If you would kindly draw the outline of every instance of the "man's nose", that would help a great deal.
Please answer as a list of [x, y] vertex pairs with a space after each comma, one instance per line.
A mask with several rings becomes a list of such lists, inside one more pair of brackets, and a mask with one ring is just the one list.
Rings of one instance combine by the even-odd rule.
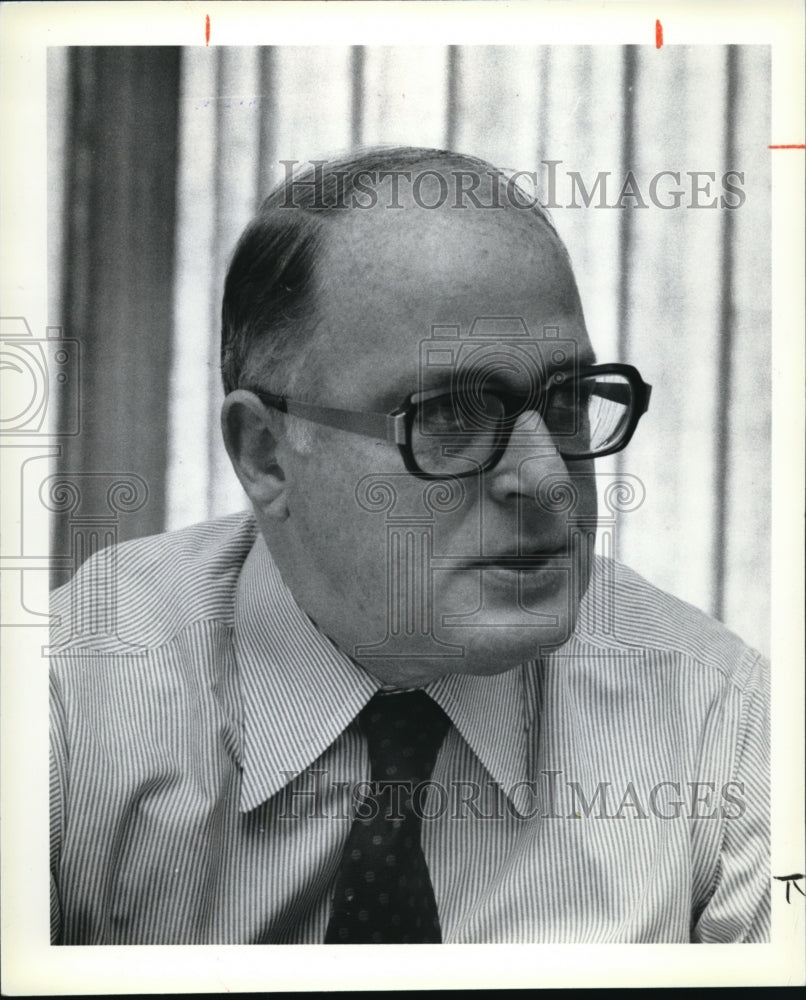
[[560, 454], [558, 446], [539, 413], [530, 409], [518, 415], [505, 451], [499, 463], [487, 473], [487, 492], [491, 499], [500, 502], [525, 501], [538, 510], [548, 490], [556, 492], [557, 488], [574, 488], [567, 464]]

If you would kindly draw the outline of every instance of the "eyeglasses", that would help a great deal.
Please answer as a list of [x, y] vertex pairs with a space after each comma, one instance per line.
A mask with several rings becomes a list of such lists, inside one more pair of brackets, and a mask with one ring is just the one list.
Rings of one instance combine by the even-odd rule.
[[[256, 388], [250, 389], [264, 405], [313, 422], [397, 444], [407, 472], [424, 479], [465, 477], [492, 469], [499, 463], [514, 435], [527, 434], [532, 445], [536, 434], [544, 433], [561, 457], [570, 460], [587, 460], [618, 452], [628, 444], [643, 413], [648, 409], [651, 390], [634, 367], [624, 364], [602, 364], [573, 372], [555, 371], [546, 382], [521, 393], [469, 378], [468, 384], [413, 393], [389, 414], [342, 410], [294, 400]], [[528, 412], [540, 418], [535, 427], [518, 419]]]

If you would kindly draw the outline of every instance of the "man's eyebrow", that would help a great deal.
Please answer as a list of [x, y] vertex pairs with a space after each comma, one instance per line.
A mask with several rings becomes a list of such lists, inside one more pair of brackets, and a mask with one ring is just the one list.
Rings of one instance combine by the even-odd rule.
[[[421, 391], [427, 391], [444, 387], [446, 394], [456, 387], [457, 380], [469, 376], [473, 368], [434, 368], [425, 366], [411, 378], [401, 377], [379, 397], [375, 410], [380, 410], [386, 407], [398, 405], [402, 399]], [[559, 363], [549, 361], [542, 366], [543, 372], [551, 373], [589, 367], [597, 363], [596, 353], [587, 347], [578, 354], [569, 354], [567, 360]], [[501, 381], [501, 388], [507, 388], [505, 376]], [[488, 378], [488, 383], [496, 381]]]
[[[477, 371], [485, 374], [485, 382], [494, 383], [498, 378], [504, 388], [506, 383], [513, 378], [513, 373], [503, 366], [500, 377], [488, 370], [482, 362], [478, 366], [470, 365], [450, 370], [450, 372], [429, 370], [420, 373], [419, 389], [427, 390], [444, 385], [447, 391], [454, 387], [457, 381], [469, 378]], [[534, 366], [534, 371], [550, 374], [558, 372], [566, 372], [593, 366], [597, 364], [596, 354], [591, 350], [584, 350], [580, 355], [571, 355], [560, 361], [549, 360]]]

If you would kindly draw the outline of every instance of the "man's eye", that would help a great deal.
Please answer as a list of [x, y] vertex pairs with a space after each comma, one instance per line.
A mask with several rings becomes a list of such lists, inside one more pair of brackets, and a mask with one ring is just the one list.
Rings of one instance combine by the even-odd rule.
[[422, 404], [418, 422], [421, 433], [432, 435], [462, 435], [482, 433], [487, 434], [500, 426], [506, 412], [505, 405], [500, 395], [483, 390], [477, 393], [452, 394], [438, 397]]
[[552, 394], [550, 398], [549, 410], [554, 411], [567, 411], [574, 410], [587, 405], [589, 394], [585, 395], [576, 387], [570, 386]]
[[458, 420], [456, 408], [456, 402], [453, 396], [443, 396], [429, 401], [422, 407], [421, 416], [424, 427], [430, 433], [438, 433], [449, 432], [458, 428]]
[[566, 389], [555, 393], [551, 396], [550, 408], [555, 409], [566, 409], [574, 407], [577, 403], [577, 394], [571, 389]]

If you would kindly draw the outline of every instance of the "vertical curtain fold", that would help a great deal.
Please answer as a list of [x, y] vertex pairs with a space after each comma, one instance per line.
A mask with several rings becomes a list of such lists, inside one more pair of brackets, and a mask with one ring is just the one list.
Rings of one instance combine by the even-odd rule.
[[[717, 366], [720, 402], [715, 423], [714, 448], [715, 482], [714, 492], [713, 533], [716, 540], [712, 562], [712, 607], [715, 617], [722, 618], [725, 612], [725, 589], [726, 547], [718, 542], [726, 537], [727, 511], [730, 495], [730, 415], [732, 403], [732, 374], [734, 351], [734, 332], [735, 314], [733, 277], [735, 265], [734, 254], [735, 227], [733, 211], [721, 212], [720, 304]], [[738, 82], [738, 48], [730, 45], [726, 51], [726, 96], [724, 112], [723, 151], [722, 167], [726, 171], [730, 169], [735, 157], [736, 106]]]
[[[110, 486], [129, 477], [140, 477], [148, 493], [139, 509], [128, 511], [119, 521], [123, 537], [161, 531], [165, 522], [166, 425], [168, 420], [168, 381], [173, 345], [172, 323], [177, 127], [180, 51], [175, 48], [78, 48], [71, 49], [69, 71], [69, 125], [65, 153], [67, 217], [64, 226], [61, 324], [67, 337], [81, 341], [80, 389], [81, 434], [65, 438], [57, 476], [67, 477], [80, 494], [79, 508], [55, 514], [53, 554], [67, 557], [73, 550], [73, 522], [78, 516], [114, 519], [117, 513], [107, 502]], [[54, 571], [53, 584], [63, 582], [70, 570]]]

